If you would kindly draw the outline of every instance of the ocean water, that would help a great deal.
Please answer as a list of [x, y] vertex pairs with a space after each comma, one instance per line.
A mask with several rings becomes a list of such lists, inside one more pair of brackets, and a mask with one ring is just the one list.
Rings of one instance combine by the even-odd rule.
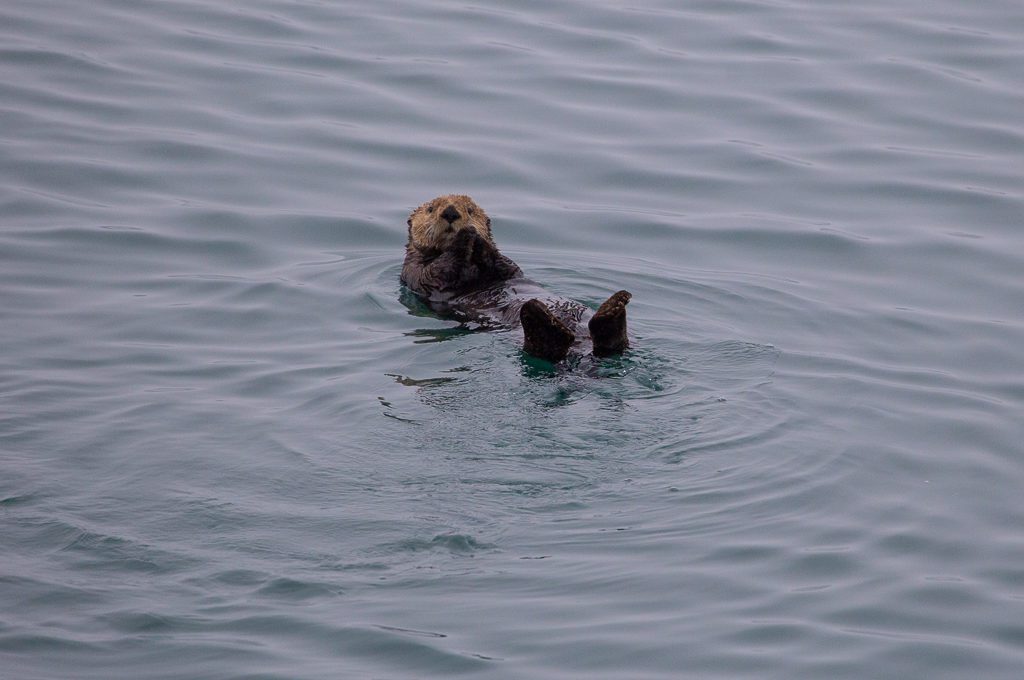
[[[4, 0], [0, 23], [0, 679], [652, 678], [1019, 679], [1024, 672], [1024, 9], [1019, 1], [670, 0], [511, 2], [250, 0]], [[624, 357], [554, 369], [522, 356], [518, 331], [478, 332], [430, 314], [398, 285], [408, 211], [436, 194], [467, 192], [489, 211], [500, 248], [547, 288], [594, 306], [619, 287], [629, 289], [633, 349]]]

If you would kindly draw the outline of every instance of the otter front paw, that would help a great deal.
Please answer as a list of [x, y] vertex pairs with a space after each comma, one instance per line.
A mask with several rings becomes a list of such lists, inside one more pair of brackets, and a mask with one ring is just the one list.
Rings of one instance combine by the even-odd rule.
[[478, 236], [472, 229], [464, 229], [459, 231], [453, 238], [451, 246], [449, 250], [456, 259], [464, 261], [468, 261], [472, 258]]
[[485, 238], [475, 233], [471, 258], [472, 262], [483, 271], [490, 271], [496, 269], [496, 261], [499, 255], [495, 246]]
[[453, 239], [451, 250], [456, 259], [474, 265], [482, 271], [493, 268], [498, 252], [493, 244], [473, 229], [462, 229]]
[[463, 229], [453, 239], [451, 250], [456, 259], [475, 266], [482, 270], [486, 270], [493, 261], [497, 251], [491, 243], [472, 229]]

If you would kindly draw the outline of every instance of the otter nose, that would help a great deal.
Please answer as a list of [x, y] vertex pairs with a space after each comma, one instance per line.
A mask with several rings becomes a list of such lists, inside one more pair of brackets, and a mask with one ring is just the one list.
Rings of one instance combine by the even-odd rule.
[[452, 206], [450, 205], [442, 212], [441, 217], [448, 222], [451, 223], [460, 218], [460, 213]]

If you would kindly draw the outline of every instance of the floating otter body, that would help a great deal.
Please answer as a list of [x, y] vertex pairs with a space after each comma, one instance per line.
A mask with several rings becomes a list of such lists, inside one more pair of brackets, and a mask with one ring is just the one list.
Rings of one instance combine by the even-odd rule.
[[628, 347], [625, 307], [631, 296], [626, 290], [615, 293], [594, 313], [580, 303], [552, 294], [525, 276], [519, 266], [498, 251], [491, 234], [491, 219], [469, 196], [445, 195], [423, 204], [413, 211], [408, 220], [409, 234], [401, 281], [437, 312], [507, 325], [521, 324], [524, 331], [524, 350], [531, 355], [554, 362], [562, 360], [574, 345], [579, 344], [588, 336], [595, 356], [608, 356], [621, 353]]

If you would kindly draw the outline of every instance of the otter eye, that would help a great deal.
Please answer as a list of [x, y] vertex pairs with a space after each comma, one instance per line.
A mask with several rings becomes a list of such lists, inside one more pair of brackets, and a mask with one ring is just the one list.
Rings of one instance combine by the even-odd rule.
[[473, 208], [469, 208], [468, 210], [468, 214], [472, 216], [473, 215], [475, 214], [475, 210]]
[[433, 213], [434, 211], [434, 206], [432, 205], [427, 208], [427, 212], [429, 213]]

